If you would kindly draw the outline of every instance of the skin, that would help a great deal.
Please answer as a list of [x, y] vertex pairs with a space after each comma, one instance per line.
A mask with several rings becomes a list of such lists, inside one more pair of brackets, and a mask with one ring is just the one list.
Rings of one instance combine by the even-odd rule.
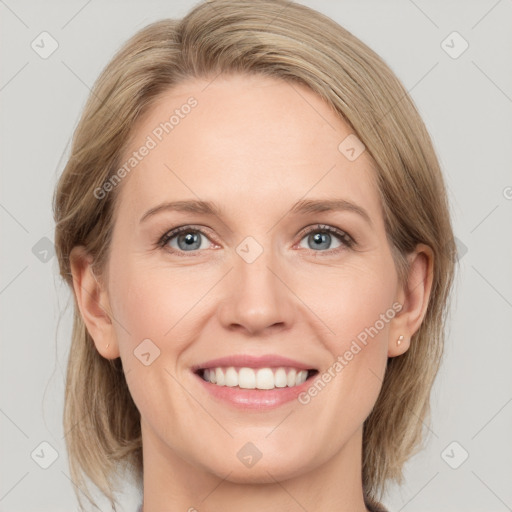
[[[214, 81], [190, 80], [165, 93], [137, 127], [125, 157], [140, 147], [156, 127], [193, 95], [199, 104], [145, 157], [120, 185], [110, 257], [103, 280], [91, 273], [91, 257], [79, 246], [71, 254], [75, 291], [82, 316], [100, 354], [107, 359], [121, 357], [129, 388], [141, 415], [144, 464], [144, 512], [184, 511], [193, 508], [202, 511], [365, 511], [361, 478], [362, 426], [378, 397], [388, 357], [403, 355], [424, 316], [431, 287], [432, 256], [428, 247], [420, 246], [409, 256], [410, 270], [408, 283], [401, 287], [386, 235], [372, 164], [367, 151], [351, 162], [337, 148], [352, 130], [311, 90], [267, 77], [219, 76]], [[311, 367], [326, 371], [365, 327], [372, 326], [396, 301], [404, 307], [306, 406], [295, 400], [269, 411], [239, 410], [211, 398], [189, 369], [191, 365], [231, 354], [278, 354], [311, 363]], [[294, 215], [289, 212], [295, 201], [311, 199], [342, 198], [365, 209], [372, 223], [351, 210]], [[167, 210], [139, 222], [144, 213], [164, 201], [207, 199], [222, 208], [223, 217]], [[168, 242], [182, 256], [156, 246], [160, 236], [183, 224], [202, 229], [200, 248], [186, 253], [184, 243]], [[348, 232], [357, 242], [351, 249], [333, 235], [320, 249], [314, 249], [314, 232], [302, 235], [303, 228], [314, 227], [318, 222]], [[147, 337], [159, 348], [161, 355], [146, 367], [134, 355], [134, 350]], [[250, 264], [235, 251], [248, 235], [254, 238], [264, 251]], [[263, 457], [249, 469], [236, 456], [247, 442], [253, 442]], [[396, 341], [401, 334], [405, 337], [399, 347]]]

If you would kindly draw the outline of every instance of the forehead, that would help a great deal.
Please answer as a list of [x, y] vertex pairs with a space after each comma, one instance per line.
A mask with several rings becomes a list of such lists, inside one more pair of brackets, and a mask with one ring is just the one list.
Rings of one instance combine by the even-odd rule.
[[355, 159], [346, 157], [347, 144], [359, 152], [364, 146], [359, 146], [349, 125], [317, 95], [307, 87], [264, 76], [234, 75], [217, 77], [213, 81], [191, 80], [180, 84], [161, 95], [134, 130], [132, 141], [122, 160], [129, 171], [121, 184], [121, 207], [138, 212], [159, 202], [186, 198], [222, 201], [227, 211], [231, 206], [235, 215], [241, 205], [257, 212], [262, 205], [280, 205], [309, 197], [341, 197], [359, 201], [374, 217], [379, 215], [378, 195], [374, 181], [373, 162], [365, 150]]

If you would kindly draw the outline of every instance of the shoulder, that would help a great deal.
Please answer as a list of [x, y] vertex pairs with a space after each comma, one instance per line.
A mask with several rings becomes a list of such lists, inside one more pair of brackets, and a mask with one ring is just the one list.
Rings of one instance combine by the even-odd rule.
[[[371, 512], [389, 512], [382, 504], [369, 498], [365, 498], [365, 504], [370, 511]], [[137, 508], [137, 512], [143, 512], [142, 504]]]

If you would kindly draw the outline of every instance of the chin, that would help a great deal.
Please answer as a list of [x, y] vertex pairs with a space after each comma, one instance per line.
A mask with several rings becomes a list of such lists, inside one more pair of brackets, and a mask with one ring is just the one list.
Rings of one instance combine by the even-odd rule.
[[237, 459], [233, 462], [214, 466], [205, 469], [226, 481], [238, 484], [261, 484], [274, 483], [277, 481], [284, 481], [299, 476], [306, 471], [303, 458], [296, 457], [292, 460], [284, 460], [275, 453], [265, 459], [264, 455], [256, 462], [251, 466], [246, 466]]

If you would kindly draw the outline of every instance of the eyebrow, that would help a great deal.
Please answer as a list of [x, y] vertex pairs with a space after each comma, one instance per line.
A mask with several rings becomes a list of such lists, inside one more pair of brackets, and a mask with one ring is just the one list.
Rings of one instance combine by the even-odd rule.
[[[359, 205], [343, 199], [317, 199], [315, 200], [300, 200], [291, 207], [290, 213], [297, 215], [335, 211], [347, 211], [355, 213], [362, 217], [368, 224], [372, 226], [372, 221], [366, 210]], [[220, 208], [210, 201], [192, 200], [181, 200], [183, 201], [164, 202], [148, 210], [140, 219], [141, 223], [156, 214], [165, 211], [176, 211], [208, 215], [222, 217], [222, 212]]]

